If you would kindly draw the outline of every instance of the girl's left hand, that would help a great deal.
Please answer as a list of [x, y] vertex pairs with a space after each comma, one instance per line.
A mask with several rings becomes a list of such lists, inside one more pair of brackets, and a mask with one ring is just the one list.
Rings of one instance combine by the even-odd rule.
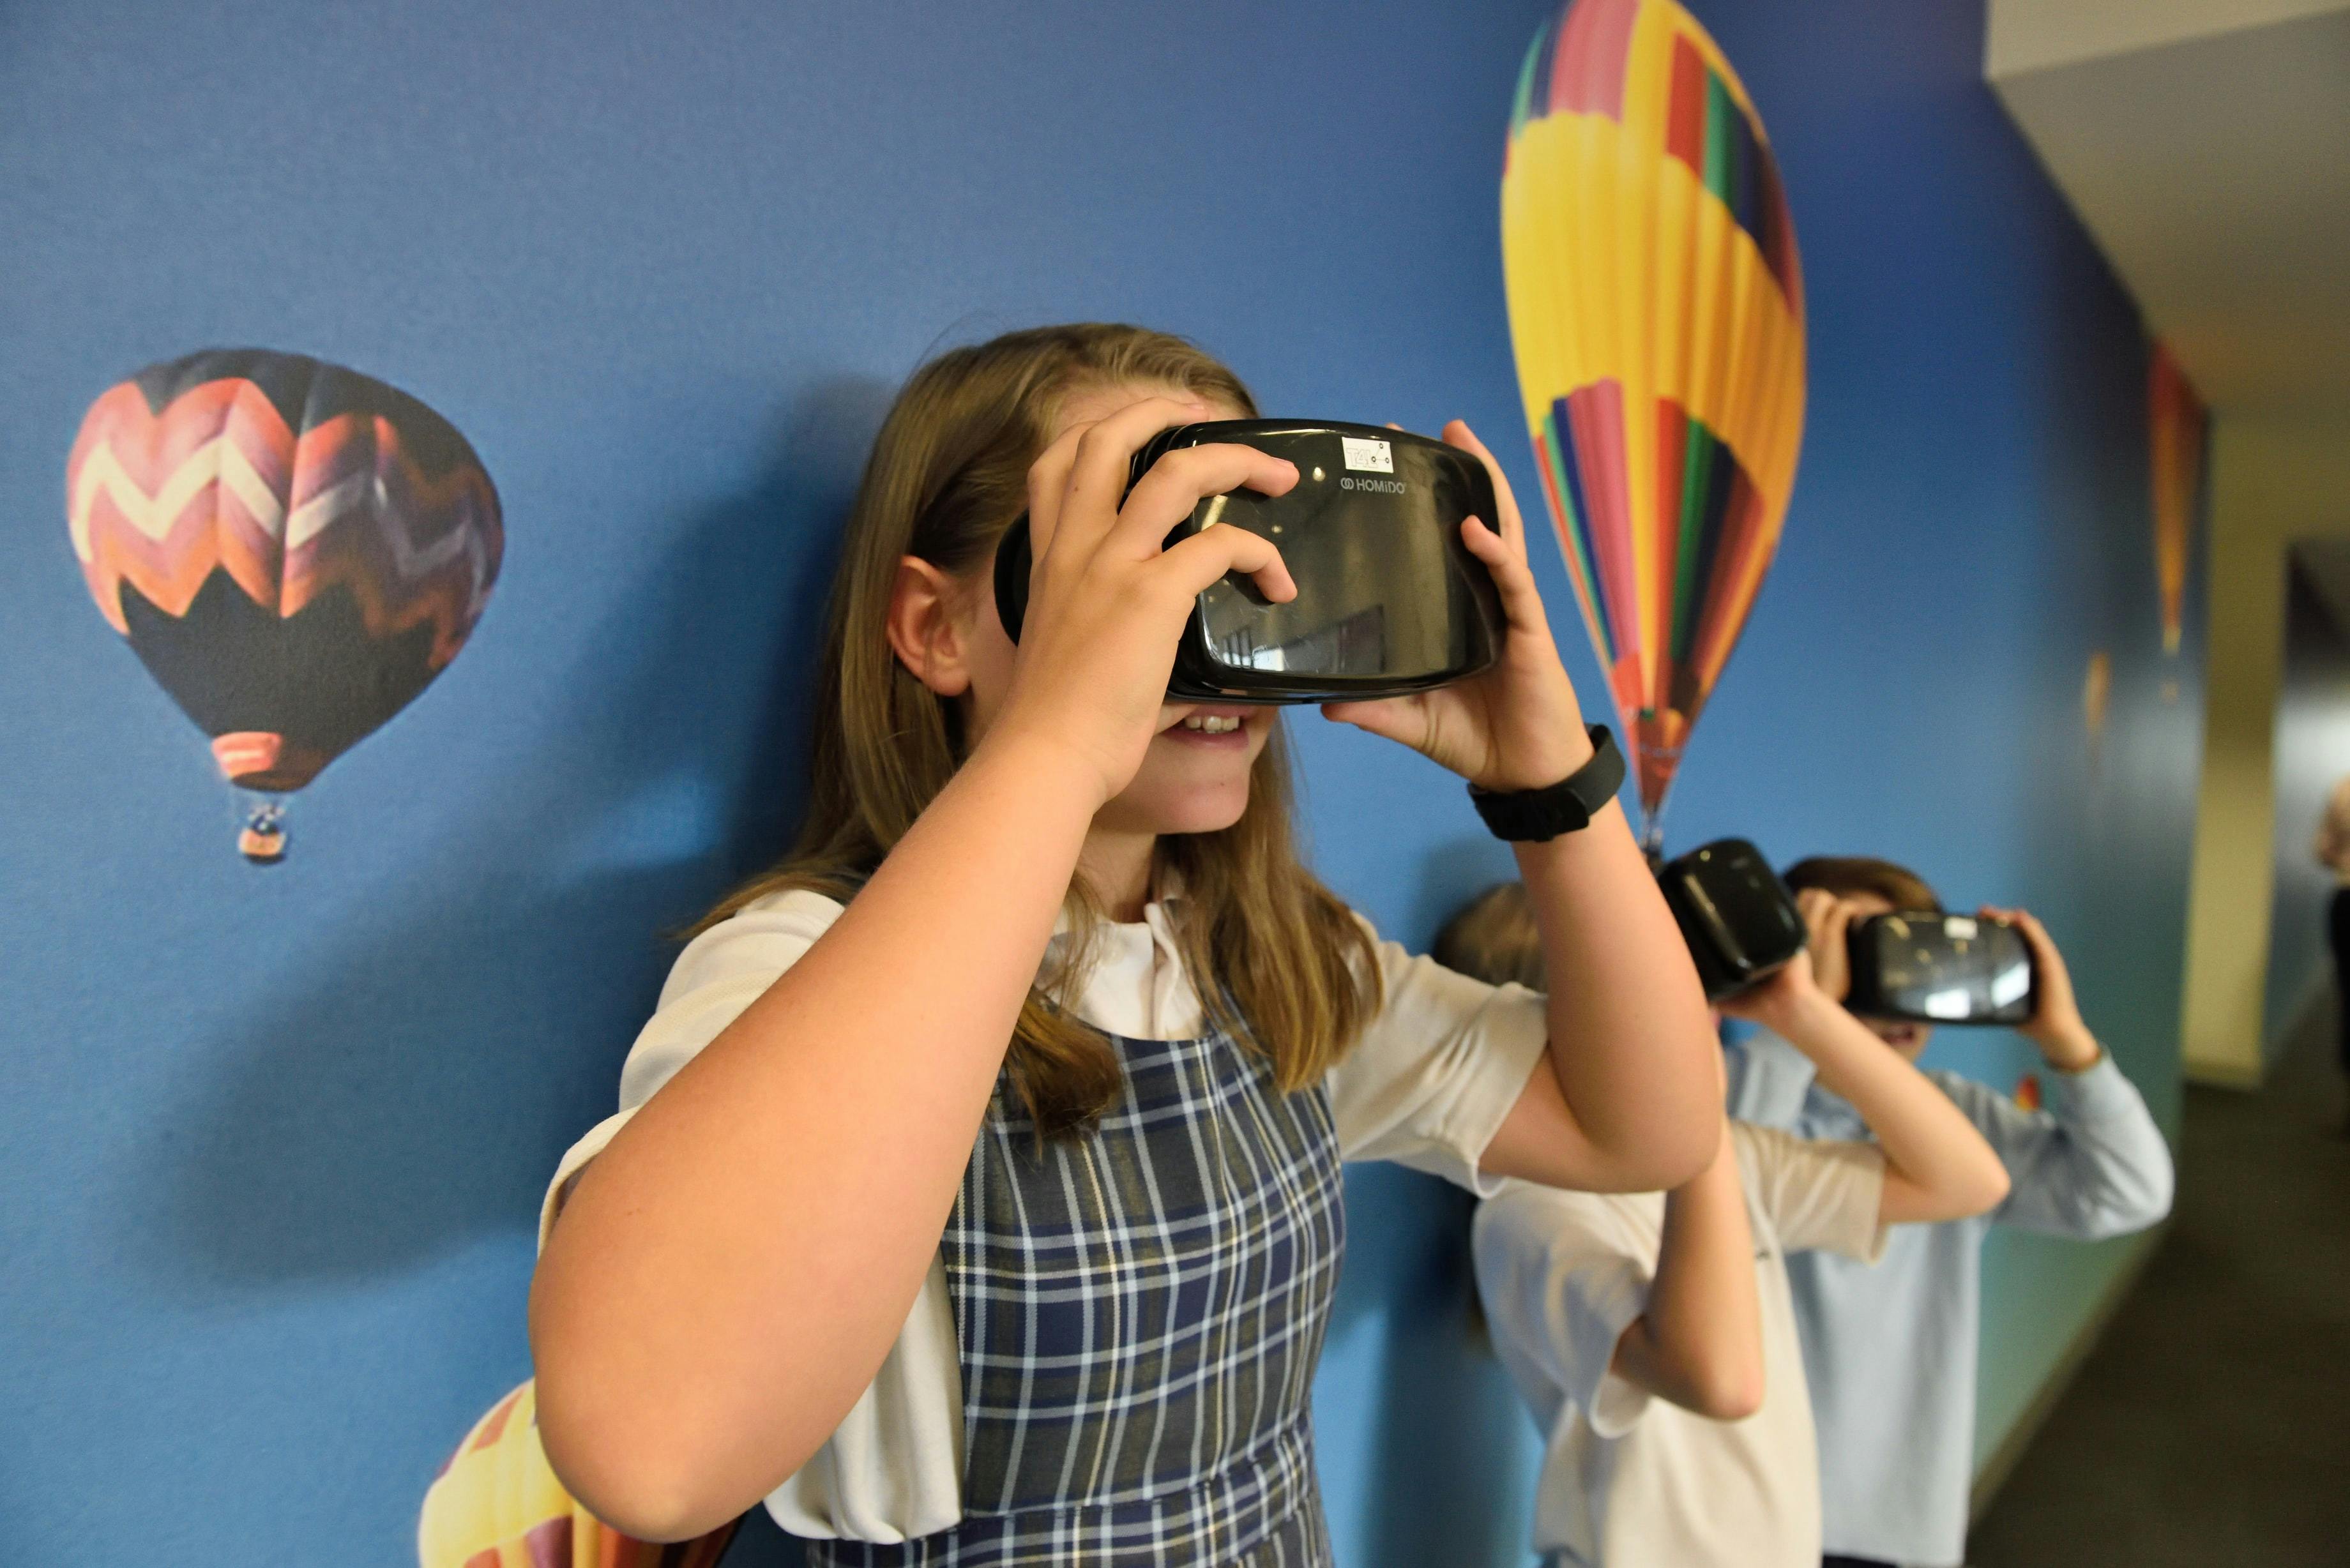
[[1445, 443], [1476, 455], [1491, 474], [1501, 517], [1464, 521], [1462, 541], [1493, 576], [1507, 627], [1501, 657], [1490, 670], [1434, 691], [1395, 699], [1324, 704], [1324, 716], [1407, 744], [1488, 792], [1511, 792], [1548, 787], [1570, 776], [1593, 755], [1578, 701], [1557, 652], [1529, 564], [1524, 524], [1506, 479], [1489, 452], [1462, 421], [1455, 420], [1441, 431]]

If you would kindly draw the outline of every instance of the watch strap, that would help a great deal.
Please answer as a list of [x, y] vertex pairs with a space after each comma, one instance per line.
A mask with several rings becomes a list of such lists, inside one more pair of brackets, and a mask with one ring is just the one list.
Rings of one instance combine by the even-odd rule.
[[1578, 770], [1553, 785], [1525, 791], [1489, 792], [1470, 785], [1471, 802], [1492, 832], [1507, 842], [1544, 841], [1583, 829], [1617, 794], [1626, 776], [1626, 762], [1607, 726], [1591, 725], [1586, 728], [1594, 753]]

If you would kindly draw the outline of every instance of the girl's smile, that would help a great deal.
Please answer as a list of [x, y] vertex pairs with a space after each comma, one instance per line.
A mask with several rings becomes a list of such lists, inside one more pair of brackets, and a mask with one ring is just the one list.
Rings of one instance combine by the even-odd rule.
[[[1170, 710], [1176, 715], [1159, 730], [1159, 738], [1202, 750], [1244, 752], [1250, 750], [1253, 729], [1261, 729], [1271, 715], [1271, 709], [1241, 707], [1219, 708], [1188, 705]], [[1253, 725], [1251, 718], [1261, 715], [1264, 717]]]

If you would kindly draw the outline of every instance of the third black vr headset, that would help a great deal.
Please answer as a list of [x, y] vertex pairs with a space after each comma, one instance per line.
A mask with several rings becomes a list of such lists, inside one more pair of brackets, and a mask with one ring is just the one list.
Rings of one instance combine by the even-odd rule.
[[[1222, 442], [1247, 445], [1295, 464], [1299, 483], [1280, 497], [1242, 490], [1206, 498], [1168, 535], [1168, 546], [1218, 522], [1240, 527], [1275, 543], [1298, 591], [1285, 605], [1266, 601], [1252, 582], [1233, 573], [1200, 594], [1179, 646], [1168, 692], [1173, 701], [1291, 703], [1372, 699], [1433, 689], [1489, 668], [1498, 656], [1505, 624], [1492, 577], [1461, 541], [1461, 524], [1471, 514], [1499, 528], [1491, 477], [1475, 455], [1428, 438], [1378, 427], [1315, 421], [1253, 420], [1194, 423], [1164, 431], [1134, 454], [1128, 490], [1163, 455], [1180, 448]], [[997, 549], [993, 585], [1003, 626], [1016, 643], [1024, 618], [1033, 559], [1026, 515], [1014, 521]]]
[[[2019, 930], [2004, 921], [1931, 911], [1900, 911], [1856, 920], [1849, 928], [1850, 991], [1845, 1004], [1858, 1016], [1962, 1025], [2017, 1025], [2030, 1021], [2037, 1006], [2037, 987], [2029, 947]], [[1660, 889], [1684, 936], [1709, 1000], [1718, 1001], [1762, 983], [1805, 948], [1809, 934], [1796, 901], [1753, 844], [1731, 837], [1703, 846], [1659, 867]]]
[[2037, 987], [2030, 949], [2021, 932], [2005, 921], [1932, 911], [1899, 911], [1855, 921], [1849, 931], [1852, 986], [1847, 1006], [1864, 1016], [1955, 1024], [2014, 1025], [2029, 1022], [2037, 1008]]

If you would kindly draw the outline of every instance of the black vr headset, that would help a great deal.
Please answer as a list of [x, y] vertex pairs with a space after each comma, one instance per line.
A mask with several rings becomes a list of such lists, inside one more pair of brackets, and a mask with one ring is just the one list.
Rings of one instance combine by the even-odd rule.
[[2029, 945], [2013, 925], [1999, 920], [1931, 911], [1900, 911], [1856, 921], [1849, 930], [1852, 986], [1846, 1005], [1861, 1015], [1935, 1023], [2013, 1026], [2030, 1021], [2037, 1007], [2036, 981]]
[[[1314, 421], [1256, 420], [1202, 422], [1165, 430], [1134, 454], [1128, 489], [1169, 451], [1211, 443], [1244, 444], [1295, 463], [1300, 478], [1286, 494], [1270, 497], [1244, 489], [1206, 498], [1167, 537], [1168, 547], [1219, 522], [1240, 527], [1276, 544], [1298, 591], [1288, 604], [1273, 604], [1242, 574], [1231, 574], [1201, 594], [1180, 642], [1168, 691], [1172, 701], [1294, 703], [1373, 699], [1431, 690], [1489, 668], [1499, 655], [1505, 623], [1490, 574], [1460, 540], [1461, 524], [1471, 514], [1498, 528], [1497, 502], [1489, 474], [1476, 456], [1428, 438], [1378, 427]], [[997, 549], [993, 583], [1002, 624], [1015, 643], [1021, 635], [1034, 558], [1025, 514], [1013, 524]]]
[[[2015, 927], [2002, 921], [1929, 911], [1904, 911], [1860, 919], [1848, 931], [1851, 983], [1845, 1005], [1863, 1017], [1963, 1025], [2017, 1025], [2031, 1020], [2038, 997], [2029, 946]], [[1804, 949], [1809, 934], [1796, 900], [1752, 842], [1731, 837], [1711, 843], [1664, 865], [1659, 871], [1661, 891], [1685, 937], [1709, 1001], [1719, 1001], [1762, 982]]]
[[1710, 1002], [1731, 996], [1763, 981], [1804, 950], [1809, 935], [1796, 901], [1755, 846], [1741, 838], [1725, 838], [1704, 846], [1662, 866], [1658, 873], [1663, 896], [1683, 934]]

